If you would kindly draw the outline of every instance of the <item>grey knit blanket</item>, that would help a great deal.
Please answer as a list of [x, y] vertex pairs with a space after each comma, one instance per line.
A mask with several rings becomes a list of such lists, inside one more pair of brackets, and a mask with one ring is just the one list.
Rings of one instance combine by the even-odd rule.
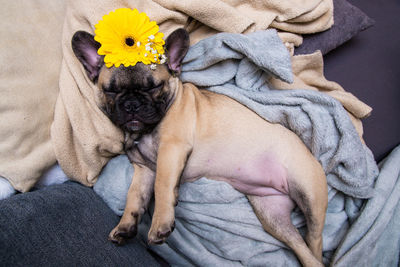
[[[323, 93], [307, 90], [274, 90], [268, 82], [272, 75], [290, 83], [292, 77], [289, 53], [273, 29], [246, 35], [222, 33], [203, 40], [191, 47], [184, 61], [181, 79], [206, 89], [230, 96], [248, 107], [270, 122], [279, 123], [296, 133], [320, 162], [325, 170], [329, 187], [329, 201], [323, 237], [324, 260], [326, 264], [333, 263], [343, 266], [363, 262], [371, 263], [373, 253], [367, 252], [371, 244], [364, 242], [365, 249], [357, 247], [367, 231], [375, 224], [374, 219], [380, 218], [381, 226], [390, 222], [391, 216], [378, 218], [389, 195], [394, 193], [387, 192], [383, 195], [378, 187], [382, 174], [378, 177], [378, 168], [369, 149], [362, 143], [345, 110], [339, 102]], [[192, 183], [184, 183], [180, 189], [179, 203], [176, 209], [176, 228], [165, 245], [150, 247], [174, 266], [293, 266], [300, 265], [293, 253], [282, 244], [263, 230], [245, 196], [225, 183], [202, 178]], [[117, 214], [122, 214], [129, 185], [134, 170], [125, 156], [120, 156], [111, 160], [104, 169], [94, 189]], [[305, 221], [300, 211], [296, 209], [292, 214], [292, 221], [301, 232], [305, 232]], [[141, 236], [145, 241], [151, 221], [149, 216], [145, 216], [139, 230]], [[376, 231], [375, 242], [383, 232], [382, 228]], [[360, 221], [368, 210], [369, 216]], [[387, 177], [381, 183], [387, 186]], [[399, 239], [399, 234], [390, 237]], [[400, 193], [395, 194], [398, 200]], [[361, 256], [361, 250], [366, 254]]]

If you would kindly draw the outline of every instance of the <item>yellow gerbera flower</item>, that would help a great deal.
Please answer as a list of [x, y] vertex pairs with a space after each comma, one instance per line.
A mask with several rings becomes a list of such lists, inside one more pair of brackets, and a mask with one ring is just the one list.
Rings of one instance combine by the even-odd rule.
[[95, 40], [102, 45], [98, 50], [98, 55], [105, 55], [104, 62], [107, 67], [114, 65], [118, 67], [122, 64], [126, 67], [133, 66], [138, 62], [142, 62], [145, 64], [150, 64], [155, 63], [159, 64], [165, 62], [164, 50], [163, 46], [165, 43], [163, 39], [163, 33], [159, 32], [159, 28], [155, 21], [151, 21], [145, 13], [140, 13], [137, 9], [121, 8], [113, 11], [106, 15], [95, 25]]

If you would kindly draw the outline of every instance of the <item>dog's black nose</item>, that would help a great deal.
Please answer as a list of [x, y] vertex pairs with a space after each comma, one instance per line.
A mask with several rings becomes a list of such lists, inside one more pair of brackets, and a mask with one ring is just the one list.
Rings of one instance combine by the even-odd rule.
[[124, 108], [126, 112], [131, 113], [136, 111], [139, 105], [139, 104], [135, 102], [137, 101], [125, 101], [123, 105]]

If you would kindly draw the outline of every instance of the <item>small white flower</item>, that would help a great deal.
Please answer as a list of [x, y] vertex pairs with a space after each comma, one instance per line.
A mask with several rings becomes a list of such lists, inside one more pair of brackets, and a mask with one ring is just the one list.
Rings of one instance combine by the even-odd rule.
[[157, 52], [157, 50], [153, 49], [151, 49], [152, 54], [156, 54]]
[[141, 44], [139, 40], [136, 44], [137, 44], [137, 47], [140, 47]]
[[154, 35], [150, 35], [148, 38], [151, 40], [152, 40], [156, 37]]
[[144, 56], [147, 57], [148, 55], [149, 54], [145, 53]]
[[157, 68], [156, 64], [151, 64], [150, 67], [151, 70], [156, 70], [156, 66]]
[[167, 56], [166, 58], [165, 54], [160, 55], [161, 59], [160, 60], [160, 64], [164, 64], [167, 60]]

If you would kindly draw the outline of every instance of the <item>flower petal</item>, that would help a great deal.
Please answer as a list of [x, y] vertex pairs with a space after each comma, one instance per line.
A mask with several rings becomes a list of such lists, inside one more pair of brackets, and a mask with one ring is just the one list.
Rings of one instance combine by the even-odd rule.
[[[95, 40], [101, 44], [97, 54], [105, 55], [104, 60], [107, 67], [114, 65], [118, 67], [122, 64], [125, 66], [132, 66], [141, 61], [145, 64], [160, 63], [160, 55], [164, 54], [164, 50], [163, 46], [165, 43], [163, 39], [163, 33], [159, 32], [159, 28], [155, 21], [151, 21], [145, 13], [139, 13], [138, 9], [121, 8], [104, 15], [102, 19], [95, 26]], [[125, 43], [127, 38], [133, 39], [135, 45]], [[151, 51], [146, 51], [147, 48]]]

